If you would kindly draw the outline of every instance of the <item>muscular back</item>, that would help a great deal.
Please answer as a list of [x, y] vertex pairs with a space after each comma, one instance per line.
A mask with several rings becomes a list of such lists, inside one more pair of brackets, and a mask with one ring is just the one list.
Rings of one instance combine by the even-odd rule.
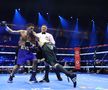
[[21, 37], [20, 35], [19, 46], [23, 46], [21, 45], [25, 46], [25, 44], [27, 41], [27, 31], [23, 30], [20, 32]]
[[6, 25], [6, 30], [10, 33], [15, 33], [13, 34], [17, 33], [15, 34], [20, 34], [19, 46], [25, 46], [26, 41], [27, 42], [30, 42], [34, 44], [35, 44], [35, 38], [33, 34], [32, 35], [33, 31], [29, 30], [16, 30], [18, 31], [14, 30], [13, 30], [7, 26]]
[[26, 42], [31, 42], [33, 44], [37, 43], [35, 41], [35, 37], [33, 35], [29, 34], [29, 32], [24, 30], [20, 32], [20, 36], [21, 34], [19, 42], [19, 46], [22, 46], [23, 45], [24, 47]]

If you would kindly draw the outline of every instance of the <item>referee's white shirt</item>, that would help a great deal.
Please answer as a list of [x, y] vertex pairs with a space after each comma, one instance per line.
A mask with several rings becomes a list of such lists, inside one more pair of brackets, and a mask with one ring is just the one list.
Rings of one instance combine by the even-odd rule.
[[46, 43], [49, 43], [50, 42], [55, 45], [55, 41], [52, 35], [51, 34], [46, 32], [45, 34], [39, 33], [37, 33], [37, 37], [39, 37], [39, 41], [38, 42], [41, 47]]

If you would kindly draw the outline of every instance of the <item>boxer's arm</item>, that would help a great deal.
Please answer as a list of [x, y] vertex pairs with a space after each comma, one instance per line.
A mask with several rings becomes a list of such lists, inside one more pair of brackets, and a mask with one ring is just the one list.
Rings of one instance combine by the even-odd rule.
[[39, 37], [37, 33], [33, 31], [33, 35], [38, 39], [39, 39]]
[[33, 30], [33, 34], [36, 38], [37, 36], [36, 32], [34, 32]]
[[13, 30], [7, 26], [6, 27], [6, 31], [8, 31], [10, 33], [20, 34], [23, 30], [16, 30], [18, 31]]

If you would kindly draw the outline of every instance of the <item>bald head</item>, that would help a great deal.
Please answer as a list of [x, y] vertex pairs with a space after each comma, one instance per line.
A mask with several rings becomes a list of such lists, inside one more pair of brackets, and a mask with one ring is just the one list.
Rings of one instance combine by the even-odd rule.
[[46, 32], [47, 30], [47, 26], [46, 25], [42, 25], [41, 28], [41, 32]]

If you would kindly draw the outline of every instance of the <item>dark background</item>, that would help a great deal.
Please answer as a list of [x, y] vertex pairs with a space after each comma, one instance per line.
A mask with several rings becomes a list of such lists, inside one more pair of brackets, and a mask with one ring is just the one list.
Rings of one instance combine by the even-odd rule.
[[[80, 32], [84, 33], [84, 34], [86, 38], [82, 38], [87, 42], [86, 44], [82, 42], [81, 41], [82, 45], [87, 46], [89, 45], [89, 39], [90, 41], [89, 35], [91, 31], [91, 20], [93, 19], [95, 21], [96, 25], [96, 30], [98, 38], [98, 44], [103, 44], [105, 43], [104, 40], [105, 33], [108, 20], [108, 6], [107, 0], [0, 0], [0, 21], [4, 20], [8, 22], [8, 23], [12, 23], [12, 22], [14, 15], [15, 9], [19, 9], [20, 7], [20, 12], [23, 17], [25, 18], [28, 23], [34, 23], [36, 26], [38, 23], [38, 13], [41, 12], [42, 14], [46, 19], [47, 21], [49, 18], [52, 25], [52, 28], [59, 28], [58, 32], [59, 31], [61, 31], [62, 32], [58, 18], [59, 15], [63, 16], [65, 18], [70, 21], [70, 17], [72, 16], [72, 25], [75, 26], [75, 22], [78, 17], [79, 21], [79, 26]], [[48, 11], [49, 15], [50, 18], [47, 17], [46, 14]], [[64, 30], [64, 36], [66, 35]], [[55, 31], [56, 33], [57, 31], [57, 30]], [[57, 35], [57, 33], [54, 34]], [[69, 36], [68, 37], [69, 39]]]
[[[28, 21], [37, 22], [33, 20], [35, 16], [35, 19], [38, 12], [43, 12], [41, 13], [46, 14], [47, 11], [50, 15], [52, 20], [53, 19], [55, 20], [56, 16], [61, 15], [67, 18], [71, 17], [72, 16], [74, 18], [78, 18], [84, 21], [84, 20], [88, 21], [86, 20], [94, 19], [101, 24], [105, 22], [106, 23], [108, 19], [108, 5], [107, 0], [0, 0], [0, 20], [6, 20], [11, 22], [12, 19], [14, 14], [14, 10], [20, 8], [23, 15]], [[55, 23], [55, 25], [56, 27], [58, 23]]]
[[[38, 28], [38, 13], [40, 12], [47, 21], [50, 20], [53, 29], [55, 29], [56, 30], [47, 31], [51, 33], [52, 33], [56, 41], [56, 45], [58, 48], [61, 47], [74, 47], [74, 45], [71, 45], [72, 38], [71, 37], [73, 34], [73, 29], [75, 26], [76, 19], [78, 18], [79, 22], [79, 30], [80, 34], [78, 34], [79, 44], [78, 46], [82, 47], [89, 46], [90, 40], [90, 36], [89, 38], [92, 28], [92, 24], [91, 20], [94, 20], [95, 22], [96, 27], [97, 43], [98, 41], [97, 45], [104, 44], [108, 44], [108, 42], [105, 37], [105, 34], [108, 21], [108, 1], [106, 0], [0, 0], [0, 21], [6, 20], [8, 23], [12, 23], [15, 11], [15, 9], [19, 9], [20, 7], [20, 12], [23, 17], [25, 18], [28, 23], [34, 23]], [[0, 44], [3, 45], [18, 45], [19, 35], [14, 35], [10, 34], [5, 31], [4, 27], [0, 27]], [[58, 18], [59, 15], [70, 21], [72, 21], [72, 24], [73, 28], [69, 30], [65, 30], [60, 26], [60, 22]], [[89, 60], [93, 59], [93, 54], [92, 56], [84, 57], [80, 58], [84, 60], [90, 59]], [[16, 51], [12, 49], [0, 48], [0, 51]], [[105, 48], [98, 48], [97, 51], [107, 51], [108, 49], [107, 47], [103, 47]], [[84, 52], [90, 52], [91, 50], [92, 49], [81, 50], [82, 54]], [[73, 51], [60, 51], [60, 53], [73, 53]], [[100, 59], [102, 59], [104, 55], [101, 55], [97, 57]], [[46, 14], [46, 13], [49, 13], [49, 19]], [[108, 55], [106, 55], [105, 59], [108, 59]], [[95, 49], [93, 49], [92, 51], [93, 53]], [[69, 18], [72, 16], [72, 19]], [[2, 58], [1, 56], [1, 60], [3, 60]], [[107, 42], [105, 42], [105, 40], [107, 41]]]

